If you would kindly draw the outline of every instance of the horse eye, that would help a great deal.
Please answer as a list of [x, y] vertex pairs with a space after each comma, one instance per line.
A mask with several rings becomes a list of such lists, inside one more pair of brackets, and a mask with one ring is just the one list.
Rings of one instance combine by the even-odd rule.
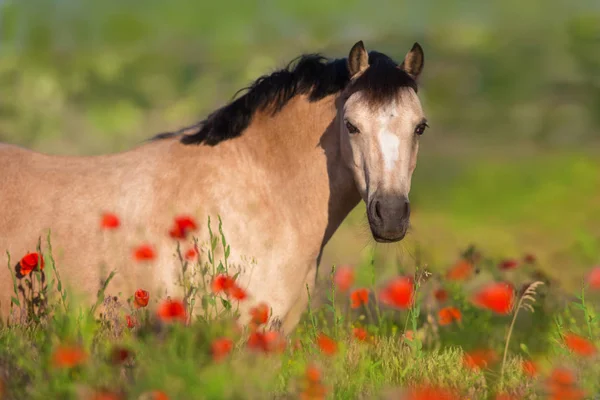
[[418, 135], [422, 135], [424, 132], [426, 127], [428, 127], [429, 126], [425, 123], [420, 123], [415, 129], [415, 134]]
[[347, 120], [345, 124], [347, 129], [350, 134], [354, 134], [359, 133], [359, 129], [351, 123], [348, 121]]

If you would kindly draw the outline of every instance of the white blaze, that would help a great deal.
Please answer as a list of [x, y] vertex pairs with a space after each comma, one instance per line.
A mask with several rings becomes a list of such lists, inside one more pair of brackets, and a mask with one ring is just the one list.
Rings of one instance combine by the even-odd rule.
[[380, 133], [379, 142], [383, 159], [384, 164], [384, 168], [386, 172], [390, 172], [394, 170], [399, 157], [400, 138], [391, 132], [383, 129]]

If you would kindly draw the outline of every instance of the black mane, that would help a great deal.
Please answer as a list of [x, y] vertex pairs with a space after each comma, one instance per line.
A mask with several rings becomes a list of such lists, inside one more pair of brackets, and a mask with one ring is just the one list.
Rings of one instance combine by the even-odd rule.
[[[249, 125], [255, 112], [268, 109], [274, 114], [278, 113], [294, 96], [307, 94], [310, 101], [317, 101], [325, 97], [342, 91], [350, 81], [346, 59], [329, 60], [317, 54], [304, 55], [293, 61], [285, 68], [259, 78], [249, 87], [240, 91], [246, 93], [227, 105], [213, 112], [203, 121], [175, 132], [161, 133], [152, 139], [157, 140], [179, 136], [182, 144], [204, 144], [213, 146], [225, 140], [240, 136]], [[401, 87], [409, 87], [417, 90], [416, 82], [407, 74], [390, 58], [384, 54], [372, 51], [369, 55], [369, 68], [353, 84], [359, 90], [364, 90], [371, 104], [379, 104], [393, 97]]]

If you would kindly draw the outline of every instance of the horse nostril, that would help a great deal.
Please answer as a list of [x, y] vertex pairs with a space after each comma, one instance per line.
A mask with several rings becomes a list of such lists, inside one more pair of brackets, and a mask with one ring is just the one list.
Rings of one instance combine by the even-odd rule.
[[374, 209], [375, 213], [375, 217], [376, 216], [378, 220], [383, 221], [383, 218], [381, 214], [381, 206], [379, 201], [375, 201]]
[[407, 200], [404, 205], [404, 217], [407, 218], [410, 214], [410, 204]]

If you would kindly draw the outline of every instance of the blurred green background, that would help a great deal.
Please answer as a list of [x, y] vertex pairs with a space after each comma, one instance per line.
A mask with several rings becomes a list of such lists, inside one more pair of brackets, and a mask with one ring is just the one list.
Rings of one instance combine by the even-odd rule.
[[[259, 76], [281, 66], [302, 53], [319, 52], [332, 57], [344, 57], [357, 40], [400, 61], [413, 42], [419, 41], [425, 49], [426, 65], [420, 93], [431, 127], [423, 138], [411, 196], [414, 213], [411, 237], [397, 245], [375, 246], [377, 263], [411, 265], [417, 256], [433, 270], [447, 268], [470, 243], [495, 257], [519, 257], [526, 252], [535, 254], [546, 271], [574, 289], [585, 270], [600, 261], [600, 9], [598, 0], [514, 0], [328, 1], [306, 0], [299, 1], [85, 0], [0, 0], [0, 140], [55, 154], [86, 155], [125, 150], [162, 131], [177, 129], [202, 119], [208, 112], [230, 100], [235, 92]], [[370, 254], [372, 244], [361, 204], [351, 215], [329, 245], [322, 261], [326, 271], [332, 263], [357, 263]]]

